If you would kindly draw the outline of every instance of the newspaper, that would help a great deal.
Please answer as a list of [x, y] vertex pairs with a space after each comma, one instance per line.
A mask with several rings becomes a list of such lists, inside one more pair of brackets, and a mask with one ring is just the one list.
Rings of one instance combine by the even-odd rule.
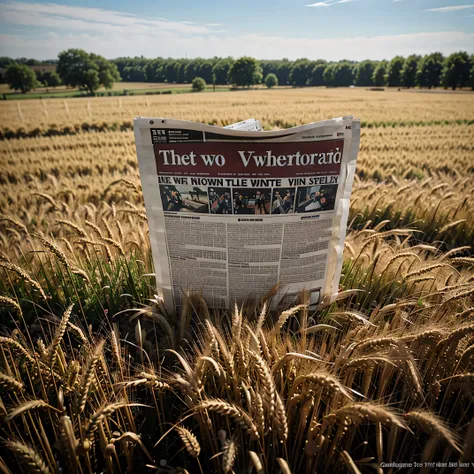
[[134, 119], [135, 138], [156, 276], [157, 291], [169, 312], [181, 307], [185, 292], [200, 293], [211, 308], [229, 308], [248, 299], [261, 297], [278, 284], [278, 293], [273, 304], [291, 302], [303, 290], [309, 291], [311, 304], [316, 306], [322, 297], [333, 298], [337, 293], [342, 266], [343, 252], [350, 198], [360, 140], [360, 121], [351, 117], [338, 118], [277, 131], [261, 131], [261, 123], [253, 118], [225, 128], [193, 122], [163, 118], [139, 118]]

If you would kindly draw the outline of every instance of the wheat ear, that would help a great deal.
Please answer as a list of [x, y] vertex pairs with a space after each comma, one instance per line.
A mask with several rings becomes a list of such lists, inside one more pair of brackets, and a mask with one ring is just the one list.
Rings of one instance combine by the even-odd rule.
[[86, 370], [83, 377], [82, 384], [79, 391], [77, 393], [76, 404], [75, 406], [77, 415], [84, 410], [90, 388], [95, 377], [95, 368], [98, 362], [100, 356], [102, 352], [105, 341], [101, 340], [97, 345], [91, 357], [88, 362]]
[[422, 430], [431, 435], [445, 440], [449, 445], [459, 452], [462, 452], [456, 439], [455, 436], [447, 426], [436, 416], [434, 414], [427, 411], [417, 410], [405, 414], [405, 419], [410, 422], [420, 427]]
[[5, 391], [18, 391], [22, 390], [24, 386], [23, 383], [15, 379], [15, 378], [3, 373], [4, 372], [0, 372], [0, 389], [4, 390]]
[[227, 402], [221, 399], [209, 399], [203, 401], [195, 407], [198, 410], [206, 410], [213, 411], [223, 416], [231, 418], [250, 434], [254, 435], [257, 438], [259, 438], [258, 430], [255, 424], [248, 414], [244, 412], [241, 408], [233, 404]]
[[68, 323], [71, 315], [72, 314], [73, 304], [71, 304], [64, 313], [60, 323], [57, 328], [52, 342], [48, 350], [48, 365], [52, 368], [54, 367], [57, 355], [57, 351], [61, 343], [63, 337], [67, 328]]
[[175, 428], [180, 438], [184, 445], [186, 450], [191, 457], [196, 458], [198, 457], [201, 451], [201, 447], [195, 435], [190, 431], [184, 427], [180, 426], [175, 427]]
[[28, 472], [32, 474], [48, 474], [52, 473], [38, 452], [33, 448], [23, 444], [19, 442], [11, 441], [6, 441], [6, 447], [13, 452], [14, 452], [21, 462], [28, 467]]

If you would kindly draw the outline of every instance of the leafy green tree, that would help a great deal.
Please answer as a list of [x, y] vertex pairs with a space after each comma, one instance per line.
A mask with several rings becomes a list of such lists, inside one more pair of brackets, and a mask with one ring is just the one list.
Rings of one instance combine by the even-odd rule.
[[187, 64], [187, 60], [181, 60], [176, 63], [177, 64], [176, 68], [177, 82], [179, 83], [183, 83], [184, 81], [184, 72]]
[[354, 80], [353, 72], [354, 68], [353, 64], [349, 63], [339, 63], [336, 68], [335, 77], [336, 87], [348, 87], [353, 84]]
[[167, 59], [169, 60], [166, 60], [163, 66], [163, 76], [164, 82], [171, 83], [173, 83], [177, 81], [177, 76], [176, 63], [177, 62], [172, 59]]
[[311, 76], [312, 70], [314, 66], [309, 60], [305, 59], [298, 59], [293, 65], [290, 71], [289, 81], [292, 85], [297, 86], [303, 86], [308, 84], [310, 80]]
[[401, 71], [401, 78], [402, 86], [410, 88], [411, 87], [415, 87], [417, 82], [417, 75], [418, 67], [420, 59], [420, 56], [416, 55], [411, 55], [406, 58], [403, 67]]
[[265, 78], [265, 81], [264, 81], [267, 88], [270, 88], [278, 86], [278, 80], [277, 76], [273, 73], [269, 73]]
[[11, 65], [15, 63], [16, 62], [12, 59], [8, 57], [0, 57], [0, 68], [7, 68]]
[[10, 89], [19, 90], [23, 93], [25, 93], [39, 86], [40, 85], [37, 80], [35, 72], [28, 66], [24, 64], [11, 64], [8, 68], [6, 72], [6, 80], [10, 87]]
[[468, 84], [472, 89], [473, 91], [474, 89], [474, 55], [472, 55], [471, 58], [471, 67], [469, 79]]
[[59, 76], [55, 71], [47, 72], [48, 71], [43, 72], [39, 71], [40, 72], [36, 72], [36, 74], [38, 81], [45, 85], [47, 87], [51, 87], [55, 88], [57, 86], [61, 84], [61, 80]]
[[286, 85], [289, 83], [289, 79], [292, 63], [287, 60], [283, 60], [277, 67], [275, 73], [277, 77], [278, 81], [280, 85]]
[[198, 72], [199, 77], [203, 78], [204, 79], [206, 83], [213, 83], [213, 65], [211, 61], [204, 61], [199, 65]]
[[446, 88], [450, 87], [454, 90], [459, 87], [466, 87], [469, 83], [471, 65], [470, 56], [465, 52], [458, 52], [452, 54], [446, 58], [442, 75], [442, 85]]
[[184, 72], [184, 78], [185, 82], [190, 83], [191, 83], [194, 78], [197, 77], [197, 73], [198, 65], [195, 61], [190, 61], [186, 66]]
[[223, 85], [228, 84], [229, 71], [232, 65], [233, 61], [230, 57], [225, 59], [221, 59], [217, 61], [212, 70], [213, 79], [213, 83], [217, 85]]
[[261, 60], [260, 63], [261, 71], [264, 78], [265, 78], [271, 73], [276, 75], [277, 70], [278, 66], [281, 62], [280, 60]]
[[263, 83], [263, 75], [260, 69], [254, 74], [253, 81], [253, 83], [254, 85]]
[[108, 61], [101, 56], [91, 53], [89, 54], [83, 50], [79, 49], [71, 49], [59, 53], [58, 60], [57, 72], [65, 85], [75, 87], [81, 87], [93, 94], [101, 85], [107, 88], [111, 88], [115, 82], [121, 80], [117, 67], [114, 63]]
[[325, 69], [323, 73], [323, 78], [324, 82], [327, 87], [333, 87], [335, 84], [335, 71], [336, 65], [334, 64], [329, 64]]
[[311, 75], [311, 85], [316, 86], [323, 86], [325, 85], [324, 76], [324, 72], [327, 66], [323, 64], [316, 64], [316, 65], [313, 69]]
[[383, 60], [382, 62], [378, 63], [374, 71], [372, 79], [375, 86], [380, 87], [382, 87], [386, 85], [387, 75], [387, 68], [386, 64]]
[[159, 58], [152, 61], [145, 66], [145, 78], [147, 82], [163, 82], [163, 65], [164, 61], [160, 58]]
[[347, 87], [353, 84], [353, 65], [350, 63], [335, 63], [328, 66], [325, 70], [323, 74], [323, 78], [326, 86], [333, 87]]
[[238, 59], [234, 62], [229, 70], [229, 81], [237, 86], [244, 86], [249, 87], [259, 82], [259, 78], [261, 82], [261, 73], [258, 61], [254, 58], [245, 56]]
[[92, 93], [97, 90], [100, 86], [100, 82], [98, 70], [91, 68], [82, 73], [83, 77], [83, 82], [82, 86]]
[[46, 77], [47, 85], [54, 88], [60, 85], [61, 85], [61, 80], [58, 74], [54, 71], [50, 72], [46, 75]]
[[206, 82], [203, 78], [199, 77], [195, 77], [192, 81], [192, 90], [195, 92], [200, 92], [205, 90], [206, 88]]
[[373, 76], [376, 65], [373, 61], [367, 60], [362, 62], [361, 62], [356, 65], [354, 71], [354, 79], [357, 86], [373, 86]]
[[417, 75], [417, 84], [421, 87], [426, 87], [430, 89], [433, 87], [438, 87], [441, 82], [441, 76], [443, 68], [444, 58], [442, 53], [437, 52], [424, 56], [420, 61], [418, 66]]
[[146, 82], [145, 67], [137, 65], [133, 66], [126, 66], [120, 74], [123, 80], [130, 82]]
[[391, 87], [400, 87], [402, 84], [401, 72], [404, 66], [405, 60], [402, 56], [395, 56], [390, 62], [388, 66], [387, 75], [387, 85]]

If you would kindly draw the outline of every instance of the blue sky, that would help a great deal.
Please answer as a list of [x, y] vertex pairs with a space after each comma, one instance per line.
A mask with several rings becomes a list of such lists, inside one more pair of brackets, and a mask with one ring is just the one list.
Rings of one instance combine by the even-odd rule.
[[0, 54], [15, 57], [55, 58], [60, 51], [72, 47], [78, 47], [111, 58], [120, 56], [173, 57], [252, 56], [269, 59], [306, 57], [312, 59], [389, 59], [398, 54], [407, 55], [413, 53], [425, 54], [435, 50], [447, 54], [461, 49], [474, 54], [474, 0], [235, 0], [150, 0], [139, 2], [102, 0], [41, 2], [37, 1], [0, 1]]

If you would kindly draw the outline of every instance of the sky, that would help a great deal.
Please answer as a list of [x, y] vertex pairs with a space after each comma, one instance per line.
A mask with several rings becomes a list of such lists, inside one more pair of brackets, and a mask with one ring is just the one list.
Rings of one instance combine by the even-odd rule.
[[166, 57], [201, 57], [249, 55], [261, 59], [299, 58], [337, 60], [390, 59], [396, 55], [425, 54], [436, 51], [446, 54], [461, 50], [474, 54], [474, 0], [237, 0], [148, 0], [137, 2], [126, 0], [101, 0], [71, 1], [57, 0], [52, 3], [37, 1], [0, 1], [0, 56], [46, 59], [56, 58], [59, 52], [69, 48], [81, 48], [110, 59], [123, 56]]

